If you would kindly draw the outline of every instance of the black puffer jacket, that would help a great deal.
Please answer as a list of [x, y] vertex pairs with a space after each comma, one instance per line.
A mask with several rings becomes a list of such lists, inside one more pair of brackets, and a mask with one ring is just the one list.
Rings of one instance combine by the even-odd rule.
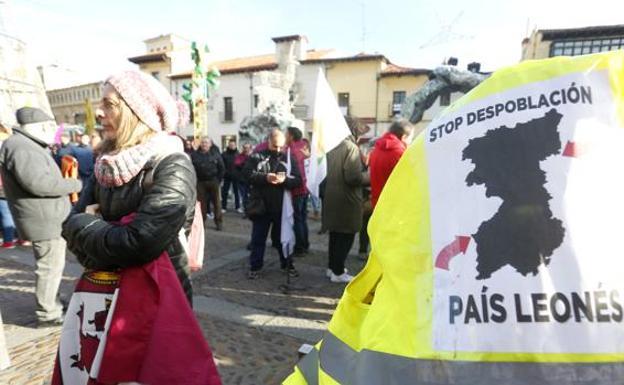
[[[169, 255], [188, 298], [192, 300], [192, 289], [188, 259], [178, 238], [179, 231], [183, 226], [188, 234], [193, 220], [196, 195], [196, 178], [193, 166], [188, 156], [181, 152], [166, 156], [159, 161], [150, 161], [139, 174], [129, 182], [119, 187], [108, 188], [96, 183], [94, 178], [82, 194], [71, 216], [64, 222], [62, 235], [67, 241], [68, 247], [77, 257], [82, 265], [87, 268], [106, 270], [141, 265], [154, 260], [166, 249]], [[85, 206], [98, 202], [102, 218], [84, 213]], [[112, 224], [130, 213], [136, 213], [136, 217], [131, 224], [123, 226]], [[153, 167], [153, 181], [147, 183], [143, 180]]]

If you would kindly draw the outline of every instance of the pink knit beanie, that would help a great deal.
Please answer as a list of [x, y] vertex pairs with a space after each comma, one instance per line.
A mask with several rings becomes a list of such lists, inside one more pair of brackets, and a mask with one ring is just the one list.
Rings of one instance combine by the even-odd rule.
[[186, 105], [182, 103], [177, 103], [160, 82], [145, 73], [133, 70], [128, 70], [109, 77], [105, 82], [112, 85], [118, 93], [142, 122], [155, 131], [173, 131], [178, 127], [185, 125], [188, 118], [188, 113], [185, 113]]

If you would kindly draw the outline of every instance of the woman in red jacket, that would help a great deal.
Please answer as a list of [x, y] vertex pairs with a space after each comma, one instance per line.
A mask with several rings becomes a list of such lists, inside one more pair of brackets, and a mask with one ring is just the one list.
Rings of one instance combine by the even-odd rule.
[[376, 142], [369, 161], [371, 192], [371, 201], [374, 208], [386, 182], [411, 140], [413, 129], [412, 125], [407, 119], [402, 119], [392, 123], [387, 132], [380, 138]]

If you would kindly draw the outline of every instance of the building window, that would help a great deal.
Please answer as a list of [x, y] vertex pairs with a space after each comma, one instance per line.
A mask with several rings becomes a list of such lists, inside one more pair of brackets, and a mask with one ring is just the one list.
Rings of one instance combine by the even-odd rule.
[[160, 75], [158, 71], [153, 71], [155, 72], [151, 72], [151, 74], [156, 80], [160, 81]]
[[404, 91], [394, 91], [393, 93], [392, 106], [392, 116], [394, 116], [400, 114], [402, 105], [406, 97], [406, 92]]
[[440, 95], [440, 106], [449, 106], [450, 104], [450, 92], [446, 92]]
[[552, 42], [550, 49], [550, 57], [559, 56], [575, 56], [588, 54], [615, 50], [624, 48], [624, 36], [620, 36], [618, 37], [601, 38], [570, 40], [557, 40]]
[[338, 104], [341, 111], [343, 115], [349, 115], [349, 93], [338, 93]]
[[230, 122], [233, 121], [233, 110], [232, 97], [225, 97], [223, 98], [224, 104], [224, 118], [222, 119], [226, 122]]
[[257, 108], [258, 106], [259, 100], [259, 96], [258, 94], [254, 94], [253, 99], [253, 104], [254, 108]]

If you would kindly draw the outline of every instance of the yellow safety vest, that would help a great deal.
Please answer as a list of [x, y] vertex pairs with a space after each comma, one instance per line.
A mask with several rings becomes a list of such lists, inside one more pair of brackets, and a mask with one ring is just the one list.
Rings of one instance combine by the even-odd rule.
[[419, 135], [401, 159], [384, 188], [368, 228], [373, 249], [365, 268], [346, 288], [323, 338], [298, 364], [284, 385], [348, 384], [383, 385], [611, 384], [624, 383], [624, 252], [619, 235], [624, 217], [624, 178], [621, 172], [624, 160], [624, 51], [529, 61], [500, 70], [448, 108]]

